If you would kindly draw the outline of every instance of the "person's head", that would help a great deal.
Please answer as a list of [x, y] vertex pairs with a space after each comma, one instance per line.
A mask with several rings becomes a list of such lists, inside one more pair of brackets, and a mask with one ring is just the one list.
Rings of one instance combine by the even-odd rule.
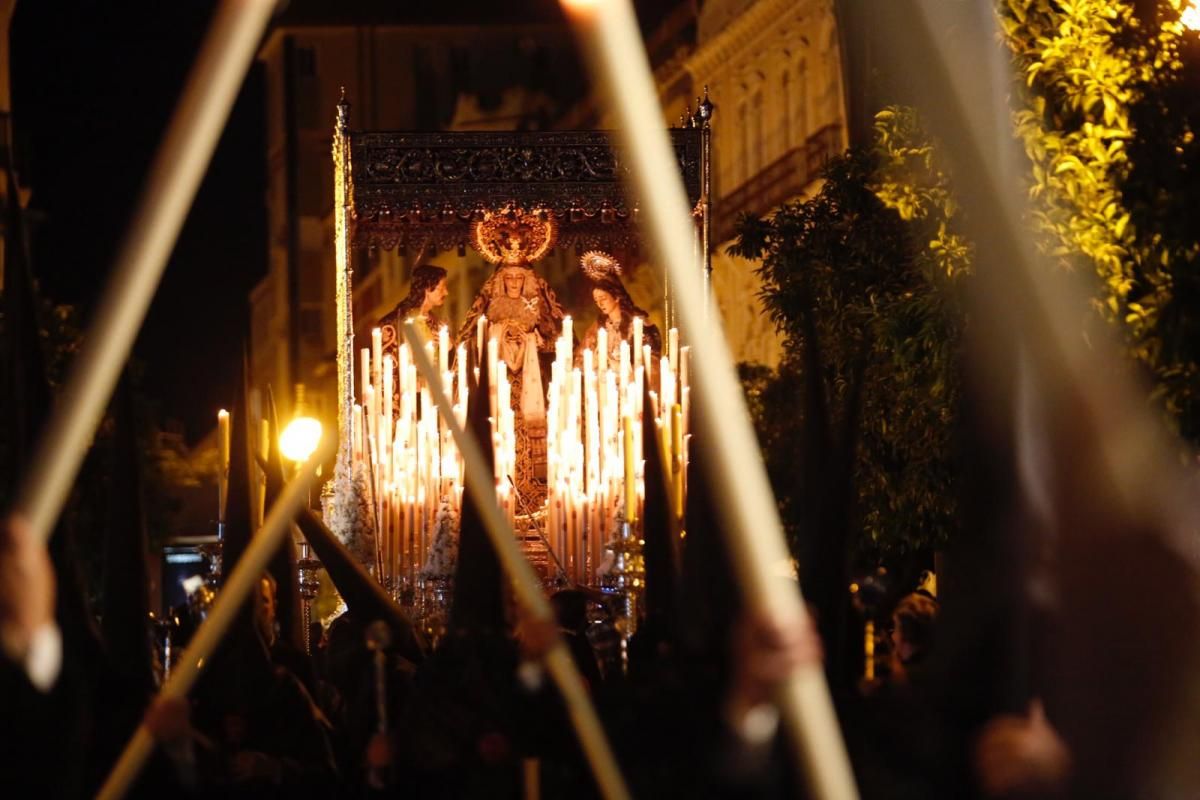
[[598, 251], [590, 251], [581, 258], [581, 267], [592, 286], [592, 296], [602, 316], [615, 320], [619, 318], [623, 334], [627, 334], [633, 317], [638, 316], [647, 317], [646, 312], [636, 306], [620, 279], [621, 268], [619, 262], [608, 254]]
[[892, 616], [893, 628], [891, 633], [893, 653], [896, 660], [903, 664], [907, 664], [924, 656], [932, 648], [937, 610], [937, 602], [924, 594], [914, 593], [906, 596], [897, 604]]
[[446, 283], [447, 273], [445, 269], [434, 265], [422, 265], [415, 268], [412, 274], [410, 296], [419, 299], [421, 306], [426, 309], [431, 309], [440, 306], [445, 299], [447, 294]]
[[503, 268], [501, 275], [505, 294], [511, 298], [516, 298], [521, 296], [523, 291], [526, 278], [526, 268], [517, 266], [513, 266]]
[[259, 583], [259, 590], [256, 600], [255, 608], [256, 612], [256, 622], [265, 642], [269, 645], [273, 643], [275, 636], [276, 608], [276, 580], [268, 573], [264, 573]]
[[601, 314], [606, 317], [611, 315], [620, 308], [617, 298], [608, 290], [599, 286], [595, 286], [592, 290], [592, 296]]

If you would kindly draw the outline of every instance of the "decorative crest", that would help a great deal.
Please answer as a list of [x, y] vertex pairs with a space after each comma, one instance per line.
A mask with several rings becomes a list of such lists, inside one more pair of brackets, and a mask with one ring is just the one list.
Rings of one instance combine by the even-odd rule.
[[482, 219], [474, 223], [472, 229], [472, 245], [490, 263], [508, 266], [525, 266], [544, 257], [554, 245], [557, 237], [557, 225], [551, 216], [542, 208], [530, 212], [509, 205], [500, 211], [485, 211]]
[[590, 280], [598, 283], [608, 279], [615, 278], [621, 274], [622, 270], [620, 263], [611, 255], [602, 251], [589, 251], [584, 253], [580, 260], [581, 269]]

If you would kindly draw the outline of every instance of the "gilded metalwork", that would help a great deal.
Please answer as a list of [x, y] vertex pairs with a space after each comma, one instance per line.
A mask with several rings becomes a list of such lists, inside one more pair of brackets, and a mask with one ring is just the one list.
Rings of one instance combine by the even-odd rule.
[[[610, 246], [614, 238], [635, 243], [636, 204], [629, 201], [624, 182], [628, 168], [619, 148], [612, 146], [608, 133], [601, 131], [504, 131], [500, 132], [376, 132], [348, 134], [355, 179], [352, 201], [354, 212], [354, 245], [386, 247], [431, 245], [442, 250], [470, 243], [471, 226], [485, 211], [509, 205], [543, 209], [558, 222], [563, 243], [584, 247]], [[702, 192], [702, 146], [700, 129], [686, 128], [669, 131], [691, 203], [698, 203]]]
[[348, 122], [349, 106], [343, 88], [337, 111], [333, 140], [335, 251], [335, 291], [337, 307], [337, 359], [338, 427], [340, 434], [339, 462], [348, 468], [351, 457], [350, 452], [354, 377], [353, 366], [354, 338], [352, 304], [352, 269], [350, 256], [352, 215], [349, 206], [353, 192], [353, 180], [349, 158]]

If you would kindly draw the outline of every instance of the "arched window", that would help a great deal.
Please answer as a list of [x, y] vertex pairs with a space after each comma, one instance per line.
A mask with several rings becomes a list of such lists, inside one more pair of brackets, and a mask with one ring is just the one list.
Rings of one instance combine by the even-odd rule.
[[756, 175], [766, 166], [764, 155], [764, 120], [763, 93], [761, 87], [753, 93], [752, 103], [751, 150], [752, 155], [747, 180]]
[[783, 155], [792, 147], [792, 115], [791, 108], [792, 104], [790, 80], [790, 73], [785, 69], [781, 76], [780, 87], [780, 96], [782, 101], [780, 118], [780, 147], [777, 155]]
[[750, 148], [750, 127], [747, 106], [744, 101], [739, 104], [737, 117], [738, 135], [739, 142], [737, 166], [735, 173], [735, 180], [738, 185], [748, 180], [750, 172], [749, 160]]
[[809, 130], [808, 113], [808, 83], [807, 66], [805, 60], [801, 59], [798, 63], [795, 70], [795, 79], [792, 83], [792, 100], [791, 104], [792, 120], [791, 128], [794, 139], [798, 146], [803, 145], [812, 131]]

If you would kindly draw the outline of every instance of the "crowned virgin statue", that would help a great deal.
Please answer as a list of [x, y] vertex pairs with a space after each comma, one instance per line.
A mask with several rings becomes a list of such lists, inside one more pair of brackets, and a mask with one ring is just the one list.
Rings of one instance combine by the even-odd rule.
[[[479, 317], [486, 316], [488, 339], [498, 339], [500, 356], [511, 380], [517, 454], [515, 482], [523, 500], [531, 508], [539, 507], [546, 494], [546, 428], [543, 372], [552, 361], [555, 342], [561, 332], [564, 313], [547, 282], [530, 267], [551, 249], [556, 237], [556, 223], [544, 212], [530, 212], [510, 207], [498, 212], [489, 212], [473, 226], [472, 245], [496, 269], [482, 286], [457, 336], [458, 343], [474, 343]], [[486, 354], [479, 354], [481, 363]]]

